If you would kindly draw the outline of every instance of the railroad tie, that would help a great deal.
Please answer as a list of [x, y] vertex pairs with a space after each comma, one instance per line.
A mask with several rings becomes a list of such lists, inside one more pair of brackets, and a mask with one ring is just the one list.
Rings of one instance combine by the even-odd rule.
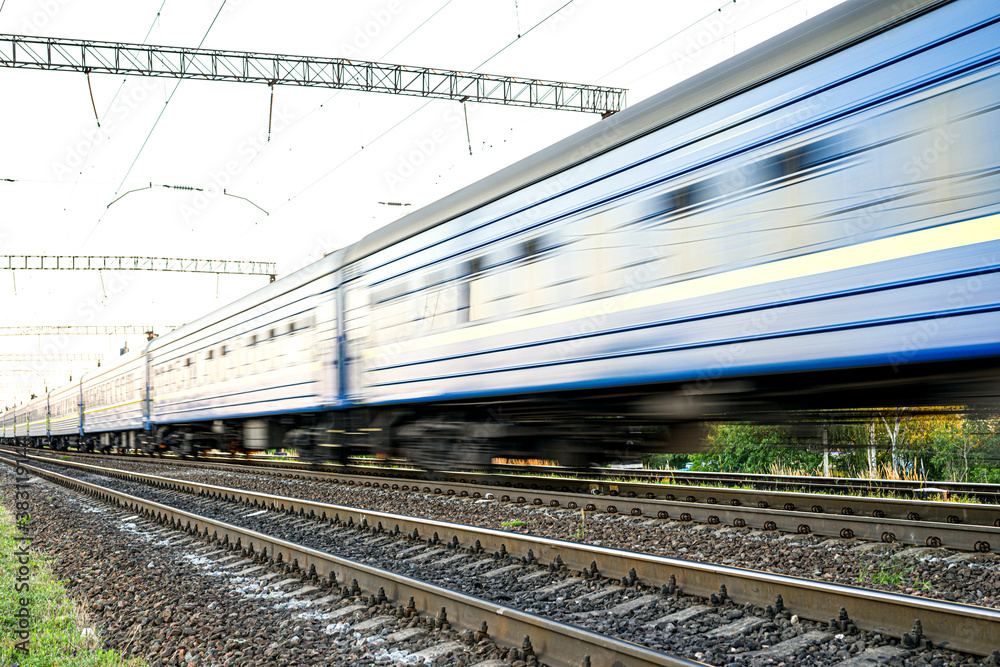
[[351, 629], [358, 632], [376, 632], [389, 623], [396, 621], [396, 616], [382, 615], [364, 621], [353, 626]]
[[813, 645], [817, 645], [825, 643], [832, 639], [834, 635], [820, 631], [810, 631], [774, 645], [767, 648], [741, 654], [741, 659], [760, 658], [772, 658], [779, 661], [792, 658], [800, 649]]
[[467, 653], [467, 647], [462, 643], [455, 641], [449, 641], [422, 650], [414, 654], [410, 657], [421, 659], [421, 662], [433, 661], [439, 657], [444, 656], [450, 653], [457, 654], [463, 654]]
[[671, 624], [677, 625], [713, 610], [712, 608], [704, 605], [693, 605], [693, 606], [677, 611], [649, 622], [645, 626], [651, 628], [662, 629]]
[[727, 641], [752, 632], [765, 625], [765, 619], [753, 616], [747, 616], [727, 625], [722, 626], [706, 632], [703, 636], [706, 639], [715, 639]]
[[840, 663], [835, 667], [864, 667], [889, 664], [895, 658], [901, 658], [909, 654], [909, 651], [897, 646], [886, 645], [865, 650], [861, 653]]
[[385, 637], [385, 640], [390, 643], [396, 643], [421, 637], [427, 634], [426, 631], [419, 627], [410, 627], [390, 634]]

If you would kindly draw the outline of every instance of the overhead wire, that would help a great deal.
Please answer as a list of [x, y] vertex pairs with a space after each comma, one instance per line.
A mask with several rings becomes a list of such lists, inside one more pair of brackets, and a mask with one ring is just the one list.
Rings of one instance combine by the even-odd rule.
[[[736, 2], [736, 0], [726, 0], [723, 4], [690, 23], [680, 30], [643, 51], [620, 65], [597, 78], [594, 83], [599, 83], [616, 72], [668, 42], [676, 38], [710, 17], [720, 12], [726, 7]], [[735, 35], [749, 27], [799, 3], [802, 0], [797, 0], [745, 26], [738, 28], [731, 34]], [[696, 54], [716, 44], [729, 35], [722, 35], [701, 46], [686, 53], [686, 57]], [[621, 87], [627, 88], [632, 83], [648, 76], [662, 68], [674, 63], [681, 58], [677, 58], [641, 76], [624, 82]], [[527, 125], [540, 115], [548, 112], [543, 110], [528, 116], [520, 125]]]
[[[375, 58], [381, 61], [391, 53], [454, 1], [455, 0], [448, 0], [388, 50]], [[337, 90], [328, 97], [318, 106], [300, 118], [291, 123], [286, 129], [291, 129], [317, 112], [343, 92], [342, 90]], [[264, 151], [264, 149], [258, 150], [247, 164], [247, 169]]]
[[[83, 173], [94, 147], [97, 143], [95, 134], [94, 140], [90, 141], [81, 163], [79, 172], [67, 199], [64, 209], [68, 207], [75, 193], [75, 188]], [[105, 111], [98, 120], [98, 128], [101, 128], [101, 123], [105, 120], [117, 101], [117, 100], [129, 77], [125, 76], [112, 97]], [[167, 0], [163, 0], [148, 30], [141, 43], [145, 44], [158, 22]]]
[[[272, 214], [276, 212], [297, 198], [328, 177], [349, 162], [363, 151], [365, 146], [362, 146], [308, 185], [290, 197], [284, 202], [272, 210]], [[495, 58], [523, 37], [527, 35], [571, 4], [575, 0], [569, 0], [557, 9], [536, 23], [526, 31], [473, 68], [477, 70], [487, 63]], [[425, 108], [435, 100], [429, 100], [411, 112], [364, 145], [369, 147], [374, 144]], [[241, 234], [241, 238], [250, 232], [264, 218], [260, 218]]]
[[[684, 28], [635, 57], [599, 78], [598, 81], [612, 74], [633, 61], [688, 30], [733, 2], [735, 0], [727, 0], [723, 5], [693, 22]], [[563, 4], [516, 38], [505, 45], [473, 69], [478, 70], [525, 36], [570, 5], [575, 0], [569, 0]], [[273, 212], [279, 210], [326, 178], [362, 152], [363, 148], [357, 150], [341, 162], [281, 204]], [[370, 146], [427, 106], [431, 102], [426, 102], [365, 145]], [[790, 4], [755, 21], [739, 29], [742, 30], [794, 5], [802, 1], [796, 0]], [[714, 39], [706, 45], [697, 49], [693, 53], [698, 52], [717, 42], [719, 39]], [[261, 221], [257, 220], [253, 226]]]
[[596, 81], [599, 82], [604, 79], [630, 64], [636, 60], [677, 37], [711, 16], [720, 12], [722, 8], [736, 2], [736, 0], [727, 0], [724, 4], [702, 16], [678, 31], [638, 54], [612, 70], [599, 77]]
[[[698, 53], [724, 39], [725, 35], [721, 37], [713, 40], [705, 45], [674, 58], [642, 75], [630, 80], [628, 83], [632, 83], [652, 75], [654, 73], [677, 62], [682, 59], [691, 57], [693, 54]], [[794, 0], [794, 1], [761, 17], [743, 26], [738, 30], [733, 33], [745, 30], [767, 19], [796, 5], [800, 4], [803, 0]]]
[[[146, 146], [178, 89], [183, 79], [179, 79], [176, 83], [170, 94], [165, 102], [147, 136], [143, 142], [113, 195], [116, 198]], [[204, 43], [226, 4], [227, 0], [223, 0], [217, 12], [201, 40], [196, 48], [200, 49]], [[103, 219], [108, 209], [106, 209], [88, 233], [83, 242], [84, 247]]]

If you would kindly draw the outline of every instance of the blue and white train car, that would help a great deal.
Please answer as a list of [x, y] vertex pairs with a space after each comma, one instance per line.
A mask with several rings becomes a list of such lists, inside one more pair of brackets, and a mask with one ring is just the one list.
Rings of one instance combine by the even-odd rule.
[[26, 436], [26, 414], [23, 406], [19, 406], [12, 411], [13, 430], [11, 435], [17, 442], [20, 437]]
[[899, 404], [953, 405], [1000, 396], [1000, 128], [1000, 7], [977, 0], [915, 0], [904, 7], [893, 0], [850, 0], [804, 24], [455, 193], [253, 294], [149, 343], [142, 357], [89, 375], [83, 381], [83, 432], [103, 445], [133, 446], [143, 426], [142, 446], [189, 452], [208, 446], [255, 449], [289, 445], [322, 456], [364, 445], [430, 462], [539, 452], [563, 459], [618, 447], [630, 424], [683, 424], [725, 412], [729, 416], [775, 410]]
[[41, 396], [31, 400], [25, 405], [26, 421], [26, 435], [36, 441], [43, 442], [48, 436], [48, 424], [47, 393]]
[[13, 439], [13, 410], [5, 408], [0, 417], [0, 438], [6, 443]]
[[[886, 385], [913, 378], [896, 399], [925, 391], [925, 378], [1000, 357], [1000, 283], [987, 279], [1000, 264], [1000, 8], [975, 0], [927, 3], [900, 21], [894, 2], [852, 2], [632, 108], [366, 238], [348, 251], [345, 261], [355, 278], [345, 283], [347, 362], [352, 397], [364, 406], [433, 405], [444, 415], [449, 404], [508, 401], [508, 410], [591, 413], [649, 412], [682, 417], [723, 410], [781, 393], [801, 405], [798, 386], [850, 395], [852, 383]], [[440, 434], [454, 425], [447, 416], [424, 421], [419, 433]], [[852, 398], [858, 405], [880, 397], [870, 385]]]
[[[185, 453], [207, 446], [259, 449], [281, 446], [284, 434], [320, 410], [338, 407], [339, 373], [336, 351], [338, 328], [338, 303], [334, 272], [339, 256], [335, 253], [236, 302], [152, 341], [147, 348], [150, 388], [150, 423], [158, 441]], [[269, 418], [281, 414], [282, 420]]]
[[81, 413], [81, 382], [77, 381], [49, 393], [48, 399], [49, 407], [49, 429], [50, 441], [55, 449], [64, 450], [69, 446], [78, 444], [81, 440], [83, 435]]
[[144, 424], [145, 384], [145, 360], [143, 355], [134, 355], [129, 358], [121, 360], [114, 366], [95, 369], [84, 374], [80, 382], [83, 442], [87, 448], [106, 451], [112, 448], [133, 449], [139, 447]]

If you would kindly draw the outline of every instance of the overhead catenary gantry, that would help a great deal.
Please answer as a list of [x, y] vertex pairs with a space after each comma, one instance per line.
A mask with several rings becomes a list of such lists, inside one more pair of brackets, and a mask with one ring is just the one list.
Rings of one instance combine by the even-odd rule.
[[461, 71], [324, 57], [288, 55], [42, 37], [2, 34], [0, 38], [0, 66], [31, 69], [72, 71], [186, 79], [259, 83], [270, 85], [291, 85], [408, 95], [421, 97], [602, 114], [606, 116], [624, 109], [626, 100], [626, 89]]
[[146, 257], [130, 256], [0, 255], [0, 270], [47, 270], [146, 271], [203, 273], [245, 275], [266, 275], [273, 282], [276, 277], [276, 266], [274, 262]]
[[[0, 326], [0, 336], [36, 336], [87, 335], [146, 335], [158, 328], [151, 325], [144, 326], [138, 325], [28, 325], [24, 326]], [[172, 330], [178, 326], [158, 327], [163, 330]]]
[[50, 362], [63, 362], [96, 361], [100, 363], [103, 359], [105, 355], [90, 353], [8, 353], [4, 354], [0, 354], [0, 363]]

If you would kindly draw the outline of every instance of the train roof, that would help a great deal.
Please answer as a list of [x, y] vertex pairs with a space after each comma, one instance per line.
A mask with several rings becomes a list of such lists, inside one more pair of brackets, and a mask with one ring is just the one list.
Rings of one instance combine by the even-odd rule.
[[701, 110], [878, 34], [953, 0], [915, 0], [905, 3], [894, 0], [849, 0], [728, 60], [671, 87], [632, 107], [617, 113], [540, 151], [371, 233], [346, 250], [344, 262], [351, 263], [590, 159], [644, 135], [676, 122]]
[[143, 348], [143, 353], [160, 348], [179, 338], [190, 334], [224, 319], [288, 292], [336, 270], [341, 264], [342, 250], [338, 250], [292, 273], [229, 304], [210, 312], [199, 318], [152, 340]]
[[[138, 360], [142, 357], [143, 351], [135, 351], [113, 359], [111, 363], [84, 371], [80, 376], [80, 383], [87, 383], [105, 374], [115, 373], [121, 367]], [[66, 385], [57, 389], [56, 391], [63, 389]], [[77, 383], [69, 383], [72, 385]]]

